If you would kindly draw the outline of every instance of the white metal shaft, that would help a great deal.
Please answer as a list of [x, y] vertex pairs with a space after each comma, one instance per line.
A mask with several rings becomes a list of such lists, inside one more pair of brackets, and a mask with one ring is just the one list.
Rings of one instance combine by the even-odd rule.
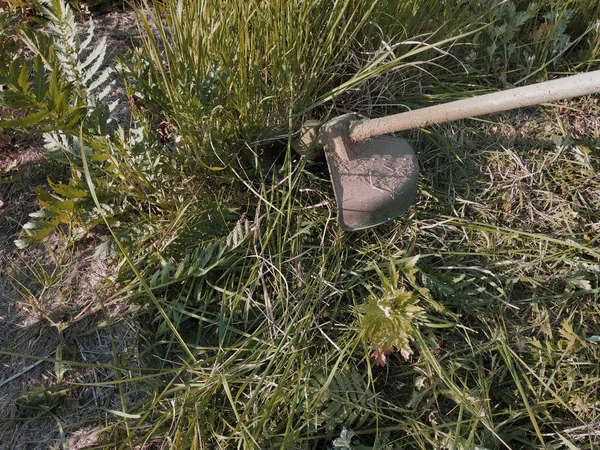
[[350, 139], [355, 142], [360, 142], [375, 136], [441, 123], [529, 106], [589, 94], [600, 93], [600, 70], [527, 86], [470, 98], [375, 119], [356, 121], [351, 124], [349, 130]]

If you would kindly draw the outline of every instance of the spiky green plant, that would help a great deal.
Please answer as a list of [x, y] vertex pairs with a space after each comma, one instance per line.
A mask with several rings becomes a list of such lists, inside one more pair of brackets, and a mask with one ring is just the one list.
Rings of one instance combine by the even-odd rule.
[[367, 345], [374, 350], [371, 356], [375, 359], [375, 365], [383, 366], [387, 365], [387, 357], [395, 350], [399, 351], [404, 359], [408, 359], [413, 352], [410, 344], [414, 339], [418, 324], [424, 317], [424, 310], [418, 304], [418, 293], [408, 291], [399, 285], [399, 275], [393, 261], [389, 265], [389, 278], [378, 268], [376, 268], [381, 284], [380, 291], [371, 292], [366, 303], [357, 308], [360, 318], [360, 335]]
[[112, 87], [108, 81], [112, 68], [108, 67], [102, 68], [107, 48], [104, 39], [88, 54], [83, 56], [94, 39], [94, 27], [91, 21], [85, 39], [80, 39], [76, 31], [76, 23], [74, 13], [64, 0], [43, 0], [38, 7], [38, 12], [47, 19], [47, 31], [36, 30], [30, 26], [20, 25], [16, 27], [19, 39], [34, 56], [33, 63], [33, 72], [23, 53], [14, 54], [10, 62], [0, 70], [0, 84], [3, 88], [0, 97], [0, 103], [3, 107], [18, 109], [26, 113], [24, 117], [2, 122], [1, 128], [27, 128], [42, 131], [60, 130], [61, 132], [74, 134], [84, 119], [93, 122], [98, 119], [98, 115], [106, 114], [102, 101]]

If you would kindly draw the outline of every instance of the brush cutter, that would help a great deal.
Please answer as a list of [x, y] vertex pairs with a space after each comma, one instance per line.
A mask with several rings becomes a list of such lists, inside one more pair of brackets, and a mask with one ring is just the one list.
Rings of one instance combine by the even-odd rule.
[[419, 171], [417, 156], [407, 140], [385, 134], [487, 114], [600, 92], [600, 70], [564, 78], [420, 109], [375, 119], [362, 119], [356, 114], [348, 114], [334, 118], [320, 128], [313, 123], [306, 123], [301, 132], [301, 141], [298, 147], [306, 149], [319, 139], [324, 147], [338, 209], [338, 222], [343, 229], [351, 231], [364, 229], [384, 223], [398, 216], [412, 204], [416, 196]]

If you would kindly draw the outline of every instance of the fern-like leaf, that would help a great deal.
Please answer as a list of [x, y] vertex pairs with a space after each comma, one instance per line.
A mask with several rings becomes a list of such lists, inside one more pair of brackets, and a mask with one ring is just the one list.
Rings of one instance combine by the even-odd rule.
[[300, 408], [307, 422], [311, 424], [312, 432], [323, 432], [330, 433], [342, 424], [349, 428], [358, 429], [371, 426], [376, 419], [370, 412], [374, 410], [373, 400], [376, 394], [367, 386], [364, 375], [355, 369], [350, 367], [337, 371], [332, 378], [321, 372], [313, 374], [308, 383], [306, 401]]
[[198, 277], [202, 277], [216, 268], [224, 266], [231, 258], [235, 256], [235, 250], [239, 248], [247, 240], [251, 233], [250, 221], [239, 221], [231, 232], [226, 237], [214, 239], [202, 246], [198, 246], [194, 251], [184, 257], [182, 261], [176, 266], [168, 262], [151, 276], [149, 285], [154, 288], [163, 287], [167, 284], [175, 283], [179, 283], [190, 278]]

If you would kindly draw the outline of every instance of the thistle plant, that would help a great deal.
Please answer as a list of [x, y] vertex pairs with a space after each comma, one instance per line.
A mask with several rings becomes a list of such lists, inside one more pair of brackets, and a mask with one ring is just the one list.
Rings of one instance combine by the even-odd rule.
[[367, 303], [357, 308], [360, 318], [360, 336], [367, 345], [374, 350], [371, 356], [375, 361], [376, 365], [384, 367], [387, 363], [387, 356], [395, 350], [399, 350], [404, 359], [408, 359], [413, 354], [410, 344], [414, 339], [413, 335], [417, 330], [417, 325], [424, 315], [424, 309], [417, 305], [418, 294], [407, 290], [400, 285], [399, 275], [394, 263], [392, 261], [389, 266], [389, 278], [380, 269], [376, 268], [381, 284], [380, 292], [371, 292]]

